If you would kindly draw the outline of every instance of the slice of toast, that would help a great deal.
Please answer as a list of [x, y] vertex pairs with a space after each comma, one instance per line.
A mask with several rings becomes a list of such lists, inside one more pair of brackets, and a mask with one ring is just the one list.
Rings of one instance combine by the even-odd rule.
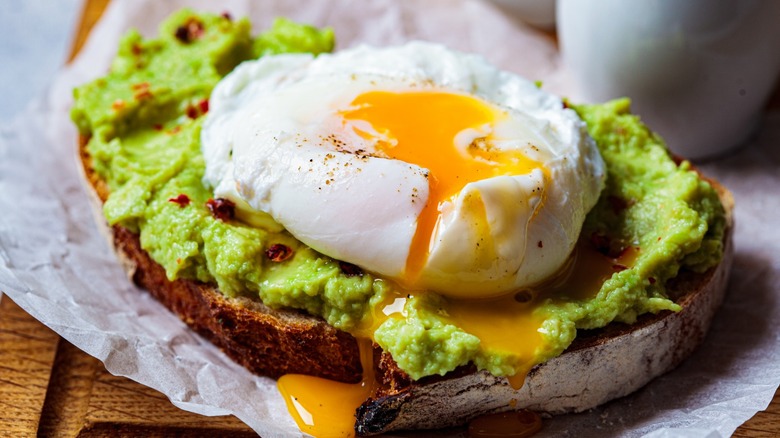
[[[633, 392], [654, 378], [674, 368], [697, 347], [704, 337], [714, 314], [723, 299], [733, 256], [732, 231], [733, 200], [729, 192], [715, 181], [711, 181], [726, 208], [728, 225], [724, 237], [724, 256], [719, 265], [702, 274], [683, 271], [667, 285], [669, 294], [683, 309], [677, 313], [665, 311], [655, 315], [645, 315], [632, 325], [613, 323], [603, 329], [579, 332], [575, 341], [562, 355], [533, 368], [519, 392], [512, 389], [506, 378], [493, 376], [472, 366], [462, 367], [442, 377], [434, 376], [414, 381], [398, 368], [390, 356], [374, 346], [378, 391], [357, 410], [356, 430], [359, 435], [371, 435], [395, 430], [440, 428], [463, 424], [478, 416], [515, 409], [528, 409], [545, 414], [580, 412]], [[150, 293], [195, 330], [219, 347], [230, 357], [256, 374], [277, 378], [287, 373], [306, 374], [346, 382], [358, 382], [362, 374], [357, 341], [353, 336], [330, 326], [321, 319], [293, 310], [274, 310], [256, 300], [226, 298], [213, 286], [189, 280], [168, 281], [163, 268], [141, 248], [139, 236], [120, 226], [107, 226], [100, 207], [109, 194], [106, 184], [93, 170], [83, 137], [80, 142], [80, 154], [85, 178], [93, 195], [98, 223], [102, 224], [132, 280]]]

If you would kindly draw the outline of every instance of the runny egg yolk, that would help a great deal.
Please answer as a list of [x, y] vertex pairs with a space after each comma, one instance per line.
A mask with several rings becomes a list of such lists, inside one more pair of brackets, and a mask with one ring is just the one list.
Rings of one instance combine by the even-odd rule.
[[[371, 91], [358, 95], [351, 103], [350, 109], [341, 113], [346, 121], [361, 121], [369, 123], [374, 132], [369, 132], [354, 124], [353, 128], [358, 135], [368, 139], [378, 139], [376, 147], [390, 158], [417, 165], [428, 170], [429, 197], [417, 220], [417, 226], [407, 258], [403, 282], [407, 286], [413, 286], [428, 258], [432, 238], [440, 220], [442, 204], [457, 195], [468, 183], [502, 175], [525, 174], [543, 165], [518, 151], [505, 151], [491, 147], [492, 131], [496, 124], [507, 117], [506, 112], [470, 95], [432, 90], [399, 91]], [[459, 144], [458, 137], [465, 138], [469, 144]]]

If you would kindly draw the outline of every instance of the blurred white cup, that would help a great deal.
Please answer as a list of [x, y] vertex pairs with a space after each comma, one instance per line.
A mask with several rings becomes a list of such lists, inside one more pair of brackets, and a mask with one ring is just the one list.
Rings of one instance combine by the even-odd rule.
[[557, 24], [560, 47], [564, 61], [577, 83], [580, 97], [593, 103], [624, 96], [632, 98], [632, 111], [664, 138], [672, 151], [687, 158], [700, 159], [716, 156], [741, 145], [759, 122], [762, 109], [774, 88], [780, 69], [780, 0], [557, 0]]
[[556, 15], [555, 10], [556, 0], [489, 0], [506, 13], [526, 23], [541, 29], [550, 31], [554, 30]]

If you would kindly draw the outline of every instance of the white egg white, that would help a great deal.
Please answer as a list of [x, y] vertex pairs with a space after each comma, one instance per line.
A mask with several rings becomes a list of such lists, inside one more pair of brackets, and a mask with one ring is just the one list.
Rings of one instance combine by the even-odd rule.
[[[201, 134], [206, 167], [205, 182], [214, 188], [215, 196], [230, 198], [261, 215], [268, 215], [301, 241], [324, 254], [351, 263], [415, 289], [426, 289], [457, 297], [489, 297], [531, 286], [556, 273], [571, 253], [587, 212], [595, 203], [603, 186], [604, 166], [593, 140], [587, 135], [583, 122], [559, 100], [527, 80], [495, 68], [478, 56], [459, 53], [434, 44], [415, 42], [399, 47], [383, 48], [361, 47], [315, 58], [308, 55], [271, 56], [244, 63], [219, 83], [211, 96], [210, 109]], [[470, 182], [460, 192], [440, 205], [440, 218], [428, 249], [429, 253], [421, 271], [411, 280], [405, 271], [420, 213], [429, 199], [429, 169], [383, 156], [374, 139], [356, 134], [340, 115], [359, 94], [375, 91], [401, 92], [424, 89], [474, 95], [509, 115], [491, 128], [492, 147], [504, 151], [519, 151], [543, 165], [525, 174], [497, 176]], [[485, 133], [473, 128], [463, 130], [453, 142], [466, 145]]]

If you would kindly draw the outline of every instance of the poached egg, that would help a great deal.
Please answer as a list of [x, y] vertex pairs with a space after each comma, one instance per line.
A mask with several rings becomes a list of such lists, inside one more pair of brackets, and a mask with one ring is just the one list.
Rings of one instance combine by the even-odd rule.
[[232, 200], [254, 223], [283, 228], [314, 250], [393, 280], [410, 290], [430, 290], [455, 298], [489, 298], [535, 285], [559, 272], [573, 250], [587, 212], [595, 205], [604, 183], [605, 168], [594, 141], [588, 136], [583, 122], [557, 98], [526, 79], [491, 66], [481, 57], [456, 52], [431, 43], [413, 42], [400, 47], [378, 48], [364, 46], [316, 57], [304, 54], [270, 56], [241, 64], [215, 87], [202, 133], [202, 147], [206, 165], [205, 182], [214, 188], [215, 196]]

